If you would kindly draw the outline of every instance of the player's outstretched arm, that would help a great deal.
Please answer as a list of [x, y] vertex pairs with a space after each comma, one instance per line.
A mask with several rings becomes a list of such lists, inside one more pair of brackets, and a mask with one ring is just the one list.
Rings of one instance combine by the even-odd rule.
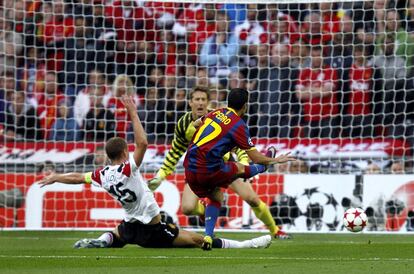
[[122, 102], [127, 110], [133, 126], [135, 142], [135, 149], [133, 154], [135, 162], [138, 167], [140, 166], [144, 157], [148, 144], [147, 137], [137, 113], [137, 108], [132, 97], [124, 95], [122, 98]]
[[279, 155], [278, 157], [272, 158], [266, 156], [261, 153], [255, 149], [253, 150], [247, 151], [247, 153], [251, 160], [256, 164], [270, 165], [271, 164], [280, 164], [285, 163], [290, 161], [294, 161], [297, 159], [296, 158], [290, 155], [290, 152], [285, 154]]
[[86, 183], [85, 174], [77, 173], [68, 173], [64, 174], [51, 174], [47, 176], [38, 182], [41, 186], [42, 187], [48, 185], [50, 185], [56, 182], [67, 184], [81, 184]]

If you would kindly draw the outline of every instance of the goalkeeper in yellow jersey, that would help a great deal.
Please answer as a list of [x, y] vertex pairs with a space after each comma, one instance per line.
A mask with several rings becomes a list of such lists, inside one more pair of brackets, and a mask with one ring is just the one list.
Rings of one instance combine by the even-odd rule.
[[[166, 177], [174, 172], [176, 166], [179, 160], [186, 151], [196, 130], [193, 124], [197, 119], [208, 113], [209, 95], [209, 91], [208, 87], [196, 86], [190, 94], [189, 104], [192, 109], [180, 118], [176, 126], [172, 146], [168, 152], [163, 164], [157, 173], [155, 177], [148, 182], [149, 188], [153, 191], [157, 188]], [[270, 232], [275, 238], [282, 239], [291, 239], [290, 235], [280, 230], [278, 226], [276, 225], [267, 205], [260, 199], [250, 184], [245, 182], [241, 179], [236, 179], [229, 187], [250, 205], [256, 216], [259, 219], [266, 225]], [[183, 191], [181, 204], [183, 213], [188, 216], [193, 215], [204, 217], [205, 211], [205, 207], [198, 198], [186, 183]], [[237, 149], [236, 154], [239, 162], [246, 165], [249, 165], [249, 158], [245, 151]], [[230, 154], [225, 156], [226, 160], [230, 160]]]

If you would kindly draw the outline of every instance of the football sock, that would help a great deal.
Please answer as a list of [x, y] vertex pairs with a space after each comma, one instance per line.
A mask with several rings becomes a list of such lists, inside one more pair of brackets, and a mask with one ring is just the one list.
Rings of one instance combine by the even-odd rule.
[[204, 216], [205, 214], [205, 207], [199, 199], [195, 208], [194, 208], [191, 214], [191, 215]]
[[127, 244], [120, 239], [112, 232], [105, 232], [96, 240], [99, 240], [105, 242], [107, 246], [105, 247], [119, 248], [123, 247]]
[[253, 177], [258, 174], [262, 173], [266, 171], [266, 166], [261, 164], [254, 164], [246, 166], [245, 167], [245, 171], [243, 175], [240, 177], [247, 179]]
[[277, 226], [276, 225], [274, 220], [267, 205], [262, 201], [260, 199], [260, 204], [256, 207], [252, 207], [252, 209], [257, 218], [263, 222], [267, 227], [272, 235], [273, 235], [279, 231], [279, 227]]
[[111, 232], [106, 232], [102, 234], [98, 239], [99, 240], [105, 242], [109, 248], [112, 245], [114, 236], [113, 235]]
[[213, 243], [212, 247], [215, 248], [247, 248], [251, 247], [251, 245], [249, 240], [243, 241], [227, 240], [229, 239], [215, 238], [217, 239], [213, 239]]
[[221, 205], [219, 202], [213, 201], [209, 199], [208, 198], [208, 203], [206, 208], [205, 211], [205, 234], [208, 236], [213, 237], [215, 225], [218, 217]]

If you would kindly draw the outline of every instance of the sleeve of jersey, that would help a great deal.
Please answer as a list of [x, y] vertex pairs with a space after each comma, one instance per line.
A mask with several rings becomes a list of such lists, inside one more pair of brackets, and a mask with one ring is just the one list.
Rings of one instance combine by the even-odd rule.
[[185, 123], [185, 119], [180, 119], [175, 129], [174, 138], [172, 142], [172, 146], [168, 152], [160, 169], [164, 171], [167, 176], [173, 173], [177, 164], [179, 160], [186, 151], [188, 146], [188, 142], [186, 139], [185, 133], [189, 124]]
[[233, 135], [234, 141], [235, 139], [236, 144], [240, 149], [245, 150], [247, 151], [256, 149], [250, 137], [247, 127], [244, 123], [241, 123], [241, 124], [235, 131]]

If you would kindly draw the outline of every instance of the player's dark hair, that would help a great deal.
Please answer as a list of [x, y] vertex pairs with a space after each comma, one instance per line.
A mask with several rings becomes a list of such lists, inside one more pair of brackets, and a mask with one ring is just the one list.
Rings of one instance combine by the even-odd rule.
[[248, 95], [249, 95], [247, 90], [240, 88], [235, 88], [231, 90], [228, 96], [228, 107], [232, 108], [237, 111], [243, 108], [243, 107], [248, 101]]
[[108, 140], [105, 146], [105, 150], [107, 155], [110, 160], [116, 160], [120, 159], [120, 158], [127, 147], [127, 143], [126, 142], [123, 138], [117, 137], [113, 137]]
[[206, 94], [207, 95], [207, 99], [211, 98], [210, 97], [210, 91], [209, 87], [203, 86], [195, 86], [190, 93], [190, 100], [192, 99], [195, 92], [202, 92]]

